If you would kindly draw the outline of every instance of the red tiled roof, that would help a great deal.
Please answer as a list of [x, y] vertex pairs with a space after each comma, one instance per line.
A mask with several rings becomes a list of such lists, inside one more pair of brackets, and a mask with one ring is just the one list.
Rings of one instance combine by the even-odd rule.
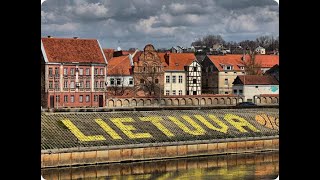
[[256, 55], [256, 62], [260, 64], [262, 68], [270, 68], [277, 64], [279, 64], [279, 56], [277, 55]]
[[161, 61], [164, 66], [164, 70], [177, 70], [182, 71], [184, 70], [184, 66], [187, 66], [191, 64], [196, 58], [194, 54], [195, 53], [169, 53], [169, 64], [166, 63], [165, 58], [165, 54], [167, 53], [158, 53], [158, 54], [160, 57]]
[[130, 63], [130, 59], [128, 55], [124, 55], [126, 56], [122, 56], [114, 57], [109, 60], [108, 61], [108, 66], [107, 75], [110, 76], [121, 76], [119, 75], [127, 76], [132, 75], [132, 68]]
[[[223, 71], [223, 67], [221, 66], [222, 64], [227, 65], [233, 65], [233, 70], [241, 70], [238, 65], [242, 66], [241, 65], [243, 64], [242, 60], [242, 56], [244, 55], [237, 54], [233, 54], [231, 55], [208, 55], [208, 57], [217, 68], [219, 71]], [[246, 55], [246, 59], [249, 58], [249, 55]]]
[[63, 38], [41, 38], [42, 44], [43, 42], [44, 49], [48, 59], [48, 62], [56, 62], [60, 63], [67, 62], [92, 63], [101, 63], [105, 64], [106, 63], [101, 49], [97, 40], [95, 39], [85, 39]]
[[233, 81], [236, 82], [239, 80], [240, 80], [242, 84], [247, 85], [279, 85], [279, 82], [276, 78], [272, 76], [268, 76], [252, 75], [240, 75]]
[[103, 51], [107, 60], [107, 61], [111, 59], [112, 57], [113, 59], [113, 54], [115, 50], [113, 49], [103, 49]]
[[[226, 55], [208, 55], [209, 58], [214, 64], [218, 69], [220, 71], [224, 70], [223, 69], [222, 64], [229, 65], [233, 65], [234, 70], [240, 70], [239, 65], [243, 64], [242, 59], [243, 55], [239, 54], [230, 54]], [[261, 68], [270, 68], [276, 64], [279, 64], [279, 56], [277, 55], [256, 55], [256, 62], [260, 64], [261, 66]], [[250, 60], [250, 56], [246, 54], [245, 58], [246, 60]]]
[[138, 62], [139, 60], [140, 55], [144, 52], [142, 51], [138, 51], [133, 58], [134, 63], [135, 62]]

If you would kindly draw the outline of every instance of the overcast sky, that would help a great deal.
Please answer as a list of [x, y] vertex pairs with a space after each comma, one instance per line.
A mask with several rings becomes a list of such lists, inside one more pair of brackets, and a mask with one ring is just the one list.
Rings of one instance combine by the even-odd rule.
[[41, 32], [42, 36], [67, 37], [94, 38], [99, 40], [103, 48], [116, 48], [119, 46], [123, 49], [128, 49], [132, 47], [142, 49], [146, 44], [151, 43], [157, 48], [169, 48], [176, 45], [189, 46], [196, 39], [209, 34], [220, 35], [227, 41], [239, 41], [247, 39], [253, 40], [257, 37], [263, 35], [269, 35], [278, 36], [279, 30], [279, 7], [277, 2], [273, 0], [46, 0], [42, 3], [41, 12]]

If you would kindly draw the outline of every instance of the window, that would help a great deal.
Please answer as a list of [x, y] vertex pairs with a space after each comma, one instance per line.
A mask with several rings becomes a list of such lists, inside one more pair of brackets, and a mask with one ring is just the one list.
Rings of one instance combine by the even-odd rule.
[[243, 90], [239, 90], [239, 94], [242, 94], [243, 92]]
[[193, 91], [193, 95], [197, 95], [197, 91]]
[[182, 95], [182, 90], [179, 90], [179, 95]]
[[255, 88], [258, 88], [258, 86], [255, 86]]
[[79, 98], [79, 102], [83, 102], [83, 95], [80, 95]]
[[228, 92], [225, 92], [225, 94], [228, 94]]
[[104, 86], [104, 81], [100, 81], [100, 88], [103, 88]]
[[169, 95], [169, 90], [166, 90], [166, 95]]
[[143, 70], [144, 73], [146, 71], [146, 67], [144, 67]]
[[178, 79], [179, 83], [182, 83], [182, 76], [179, 76], [179, 81]]
[[60, 89], [59, 88], [59, 82], [55, 82], [54, 85], [56, 90]]
[[53, 81], [49, 81], [49, 89], [52, 89], [53, 87]]
[[79, 88], [83, 88], [83, 81], [80, 81], [79, 84]]
[[98, 95], [94, 95], [94, 102], [97, 102], [98, 100]]
[[98, 83], [100, 82], [96, 81], [95, 82], [95, 88], [98, 88]]
[[110, 85], [114, 85], [114, 78], [110, 78]]
[[225, 79], [224, 84], [224, 85], [228, 85], [228, 79]]
[[237, 89], [234, 89], [233, 92], [233, 94], [237, 94]]
[[244, 70], [244, 66], [240, 66], [240, 69], [243, 70]]
[[153, 67], [153, 72], [156, 72], [156, 67]]
[[73, 75], [74, 75], [74, 70], [76, 69], [72, 68], [70, 70], [70, 74]]
[[232, 70], [233, 69], [232, 66], [228, 65], [226, 65], [225, 68], [225, 70]]
[[68, 88], [68, 81], [64, 81], [64, 88]]
[[89, 102], [90, 100], [90, 96], [88, 95], [86, 95], [86, 102]]
[[51, 76], [53, 73], [52, 68], [49, 68], [49, 75]]
[[73, 104], [74, 100], [74, 95], [71, 95], [70, 99], [70, 103], [71, 101]]
[[68, 102], [68, 95], [64, 95], [64, 102]]
[[79, 75], [83, 75], [83, 68], [80, 68], [79, 73]]
[[206, 67], [206, 71], [204, 72], [208, 72], [208, 69], [210, 68]]
[[193, 71], [197, 71], [197, 67], [193, 67]]
[[129, 78], [129, 85], [133, 85], [133, 78]]
[[213, 72], [213, 66], [210, 66], [210, 72]]
[[97, 75], [98, 73], [98, 68], [94, 68], [94, 75]]
[[104, 69], [102, 68], [100, 68], [100, 75], [103, 75], [104, 73]]
[[64, 75], [67, 75], [68, 73], [68, 69], [66, 68], [64, 68]]
[[86, 81], [86, 88], [90, 88], [90, 81]]
[[166, 76], [166, 83], [170, 83], [170, 76]]
[[55, 74], [56, 76], [59, 75], [59, 70], [57, 66], [55, 69]]
[[233, 73], [236, 74], [236, 72]]
[[193, 84], [196, 84], [197, 83], [197, 79], [193, 79]]
[[119, 78], [116, 79], [117, 85], [121, 85], [121, 79]]
[[157, 79], [155, 79], [155, 83], [158, 84], [159, 82], [159, 80]]
[[172, 93], [172, 95], [176, 95], [176, 90], [173, 90]]
[[172, 83], [176, 83], [176, 76], [172, 76]]
[[226, 75], [228, 72], [225, 72]]
[[144, 83], [144, 79], [140, 79], [140, 83], [143, 84]]
[[70, 88], [75, 88], [74, 85], [75, 85], [73, 80], [72, 82], [71, 80], [70, 84]]
[[90, 75], [90, 69], [88, 68], [86, 68], [86, 75]]
[[56, 98], [56, 102], [60, 103], [60, 95], [57, 95]]

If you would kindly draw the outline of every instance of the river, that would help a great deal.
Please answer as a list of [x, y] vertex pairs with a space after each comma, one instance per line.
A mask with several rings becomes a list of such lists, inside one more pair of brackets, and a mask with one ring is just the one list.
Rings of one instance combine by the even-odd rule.
[[107, 179], [114, 180], [134, 180], [138, 179], [163, 180], [186, 179], [199, 180], [211, 180], [215, 179], [222, 180], [252, 180], [250, 179], [259, 180], [275, 179], [279, 172], [279, 154], [277, 150], [276, 152], [268, 152], [248, 154], [221, 155], [172, 159], [151, 161], [120, 163], [74, 167], [54, 168], [42, 169], [42, 175], [47, 180], [89, 179], [87, 180], [96, 179], [103, 180]]

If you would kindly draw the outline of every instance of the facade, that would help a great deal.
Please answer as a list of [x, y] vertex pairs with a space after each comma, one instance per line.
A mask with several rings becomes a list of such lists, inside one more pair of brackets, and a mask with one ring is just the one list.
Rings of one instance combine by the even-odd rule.
[[241, 59], [242, 55], [225, 55], [221, 56], [211, 55], [207, 55], [202, 62], [202, 92], [206, 94], [232, 94], [232, 84], [235, 78], [239, 75], [245, 75], [244, 66]]
[[[229, 54], [227, 55], [207, 55], [201, 63], [202, 67], [202, 89], [203, 93], [210, 94], [228, 94], [232, 93], [232, 88], [234, 79], [239, 75], [245, 75], [245, 66], [250, 59], [250, 56], [248, 55], [245, 56], [240, 54]], [[279, 64], [279, 55], [256, 55], [255, 60], [258, 65], [259, 71], [263, 74], [272, 67], [277, 64]]]
[[275, 77], [271, 76], [248, 75], [241, 75], [243, 76], [239, 76], [234, 80], [233, 85], [233, 94], [236, 95], [243, 95], [244, 97], [244, 101], [256, 102], [255, 101], [255, 97], [256, 97], [267, 94], [269, 95], [272, 94], [279, 94], [279, 82]]
[[166, 64], [164, 67], [165, 72], [164, 85], [164, 95], [201, 95], [201, 66], [193, 53], [158, 53], [160, 57]]
[[273, 66], [273, 67], [266, 71], [264, 75], [269, 75], [274, 76], [279, 82], [279, 65], [277, 64]]
[[45, 108], [78, 107], [101, 107], [105, 106], [105, 87], [107, 67], [107, 60], [97, 39], [60, 38], [55, 38], [49, 37], [47, 38], [41, 38], [41, 90], [42, 98], [41, 106]]
[[114, 57], [108, 60], [108, 64], [107, 81], [106, 86], [107, 84], [107, 90], [109, 97], [112, 96], [133, 95], [134, 86], [133, 65], [133, 56], [139, 51], [137, 51], [132, 54], [125, 55]]
[[260, 46], [259, 46], [255, 49], [256, 53], [264, 55], [265, 53], [266, 55], [266, 51], [265, 48], [264, 48]]

